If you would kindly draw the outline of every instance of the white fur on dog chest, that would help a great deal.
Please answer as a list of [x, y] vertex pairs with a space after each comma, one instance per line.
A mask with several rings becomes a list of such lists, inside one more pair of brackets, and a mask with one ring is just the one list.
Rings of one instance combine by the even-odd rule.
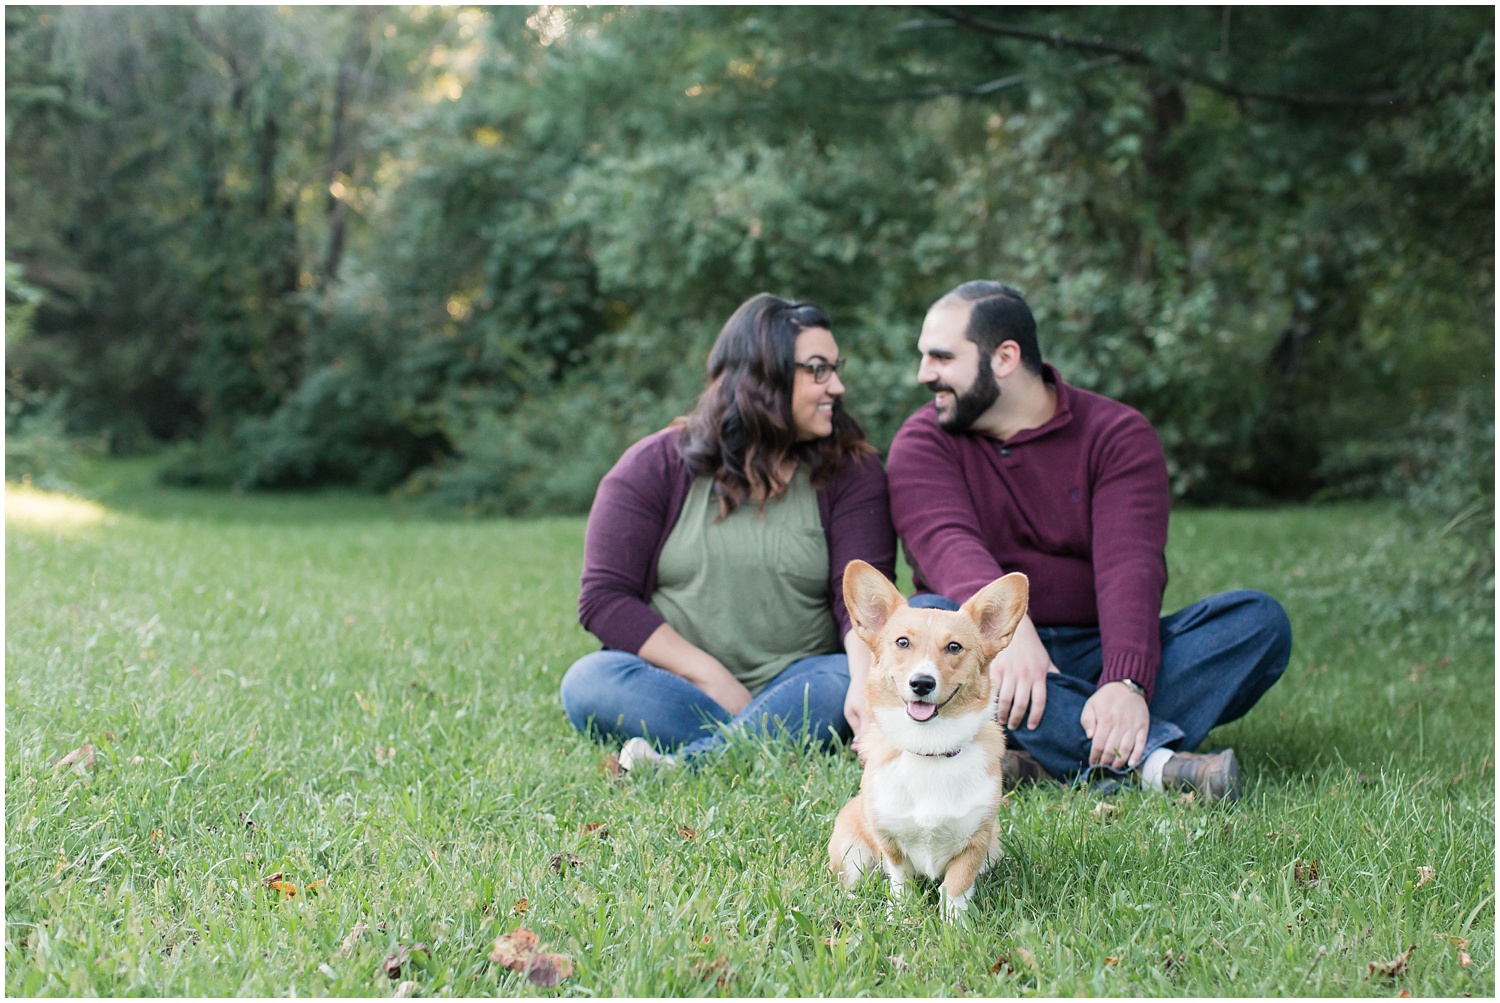
[[884, 834], [899, 845], [915, 870], [934, 880], [941, 880], [949, 863], [965, 846], [985, 820], [985, 815], [996, 811], [997, 781], [989, 772], [980, 748], [971, 746], [955, 757], [930, 757], [904, 753], [890, 763], [876, 768], [865, 789], [871, 819]]

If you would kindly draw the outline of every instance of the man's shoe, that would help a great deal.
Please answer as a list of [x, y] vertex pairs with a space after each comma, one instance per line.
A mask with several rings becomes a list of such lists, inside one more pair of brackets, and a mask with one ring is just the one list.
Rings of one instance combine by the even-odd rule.
[[1163, 766], [1162, 779], [1165, 790], [1183, 789], [1195, 792], [1204, 804], [1236, 800], [1240, 791], [1240, 768], [1233, 749], [1226, 749], [1211, 753], [1203, 754], [1177, 752]]
[[1005, 751], [1002, 762], [1002, 771], [1006, 790], [1011, 790], [1023, 784], [1033, 784], [1053, 779], [1038, 762], [1026, 750], [1013, 748]]

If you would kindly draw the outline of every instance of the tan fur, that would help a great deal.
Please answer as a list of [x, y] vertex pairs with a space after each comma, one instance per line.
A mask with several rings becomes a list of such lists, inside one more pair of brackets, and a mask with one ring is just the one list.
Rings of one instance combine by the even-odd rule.
[[[1001, 768], [1005, 747], [1004, 732], [993, 717], [989, 663], [1008, 643], [1027, 607], [1028, 587], [1026, 576], [1012, 573], [986, 586], [957, 612], [911, 608], [884, 575], [864, 562], [855, 560], [846, 567], [843, 590], [855, 630], [875, 654], [865, 690], [873, 716], [859, 739], [865, 766], [860, 792], [838, 814], [829, 848], [829, 866], [851, 885], [879, 863], [899, 894], [908, 877], [920, 872], [941, 880], [945, 915], [951, 917], [966, 908], [976, 876], [1000, 856], [996, 812], [1003, 796]], [[937, 680], [929, 702], [939, 707], [931, 719], [922, 723], [908, 716], [911, 677], [925, 674]], [[918, 754], [943, 751], [946, 743], [962, 748], [957, 757]]]

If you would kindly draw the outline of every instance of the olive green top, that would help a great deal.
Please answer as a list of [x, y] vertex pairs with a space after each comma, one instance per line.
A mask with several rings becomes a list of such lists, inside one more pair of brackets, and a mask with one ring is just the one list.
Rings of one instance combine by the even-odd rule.
[[815, 493], [805, 469], [800, 467], [782, 498], [767, 503], [762, 516], [758, 502], [745, 502], [717, 523], [719, 507], [711, 477], [698, 477], [694, 482], [658, 559], [656, 590], [650, 604], [686, 640], [714, 656], [753, 694], [800, 657], [838, 652], [837, 631], [829, 602], [829, 556]]

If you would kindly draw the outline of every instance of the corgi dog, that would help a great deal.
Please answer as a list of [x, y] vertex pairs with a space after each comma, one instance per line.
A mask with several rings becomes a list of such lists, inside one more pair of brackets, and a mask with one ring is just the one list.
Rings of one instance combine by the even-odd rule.
[[1003, 797], [1002, 772], [1005, 738], [998, 721], [989, 664], [1008, 644], [1028, 605], [1028, 579], [1020, 573], [1007, 574], [979, 591], [956, 612], [910, 608], [895, 587], [874, 567], [856, 559], [845, 570], [843, 589], [854, 630], [875, 654], [866, 685], [872, 719], [859, 738], [865, 765], [859, 792], [839, 813], [829, 847], [829, 865], [850, 887], [878, 864], [889, 878], [893, 897], [900, 898], [909, 879], [919, 874], [939, 882], [944, 919], [953, 920], [967, 910], [976, 877], [1001, 856], [996, 814]]

